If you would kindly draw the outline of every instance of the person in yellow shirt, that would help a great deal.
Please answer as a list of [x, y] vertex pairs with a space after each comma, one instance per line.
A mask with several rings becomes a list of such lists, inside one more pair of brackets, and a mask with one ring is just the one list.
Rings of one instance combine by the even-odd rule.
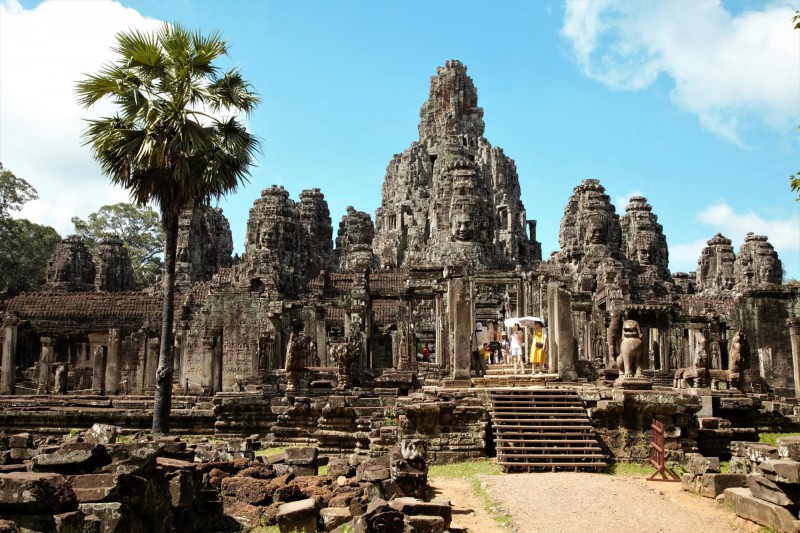
[[532, 364], [532, 374], [539, 374], [543, 373], [546, 359], [546, 347], [547, 335], [542, 323], [537, 321], [534, 324], [533, 332], [531, 341], [530, 356], [530, 360]]

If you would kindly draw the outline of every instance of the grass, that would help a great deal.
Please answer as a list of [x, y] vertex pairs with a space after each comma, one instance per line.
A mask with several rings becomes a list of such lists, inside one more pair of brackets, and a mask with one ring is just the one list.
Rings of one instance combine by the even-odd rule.
[[267, 448], [263, 448], [255, 452], [255, 456], [267, 456], [282, 453], [285, 451], [285, 447], [269, 447]]
[[[604, 470], [603, 474], [633, 477], [648, 477], [655, 473], [656, 468], [649, 464], [643, 465], [639, 463], [621, 462], [616, 462], [608, 465]], [[676, 475], [680, 476], [684, 471], [683, 466], [676, 464], [670, 464], [668, 461], [667, 465]]]
[[503, 473], [496, 463], [485, 460], [476, 460], [444, 465], [433, 465], [429, 467], [429, 477], [461, 478], [468, 481], [474, 493], [480, 501], [485, 510], [489, 513], [493, 520], [503, 527], [509, 527], [511, 520], [511, 516], [499, 510], [499, 504], [486, 490], [479, 476], [484, 475], [497, 475]]
[[800, 436], [800, 433], [761, 433], [759, 436], [759, 442], [761, 443], [768, 444], [773, 446], [777, 446], [777, 440], [783, 437]]

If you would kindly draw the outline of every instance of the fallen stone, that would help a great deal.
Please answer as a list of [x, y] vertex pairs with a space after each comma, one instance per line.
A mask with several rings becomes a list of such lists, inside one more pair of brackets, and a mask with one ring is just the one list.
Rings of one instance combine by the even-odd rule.
[[380, 498], [375, 498], [368, 505], [365, 513], [356, 520], [356, 528], [362, 528], [363, 531], [374, 531], [379, 530], [385, 533], [403, 533], [405, 530], [405, 523], [403, 514], [390, 506], [386, 501]]
[[449, 500], [435, 499], [429, 502], [425, 502], [417, 498], [403, 497], [393, 499], [389, 503], [390, 506], [408, 516], [424, 515], [441, 517], [444, 529], [449, 528], [452, 518], [452, 506]]
[[719, 429], [720, 423], [719, 425], [720, 419], [716, 417], [703, 417], [698, 419], [700, 429]]
[[686, 455], [686, 466], [688, 471], [696, 475], [702, 475], [708, 473], [720, 473], [720, 462], [718, 457], [704, 457], [702, 454], [690, 453]]
[[421, 515], [419, 516], [409, 516], [407, 520], [410, 530], [416, 533], [443, 533], [446, 529], [444, 525], [444, 520], [439, 516], [427, 516]]
[[33, 448], [33, 441], [32, 436], [28, 433], [22, 433], [9, 436], [8, 447], [11, 448]]
[[0, 514], [11, 513], [30, 514], [45, 513], [61, 513], [75, 510], [78, 504], [75, 494], [66, 479], [61, 475], [52, 473], [14, 472], [15, 473], [0, 474]]
[[328, 507], [320, 510], [320, 517], [324, 531], [329, 532], [350, 521], [353, 517], [349, 509], [345, 507]]
[[264, 505], [272, 502], [275, 488], [271, 481], [247, 477], [228, 477], [221, 480], [221, 490], [226, 493], [245, 503], [252, 505]]
[[10, 520], [0, 519], [0, 533], [21, 533], [16, 523]]
[[316, 464], [317, 456], [317, 449], [312, 447], [291, 447], [285, 449], [285, 463], [291, 465], [312, 465]]
[[768, 479], [774, 482], [788, 483], [795, 484], [800, 484], [800, 461], [788, 459], [771, 459], [761, 463], [758, 468], [758, 473], [762, 474]]
[[724, 493], [727, 488], [744, 487], [746, 484], [746, 476], [741, 474], [731, 474], [709, 473], [702, 476], [702, 484], [700, 490], [701, 495], [708, 498], [714, 498]]
[[143, 531], [141, 521], [137, 515], [131, 512], [127, 505], [117, 502], [110, 502], [106, 503], [88, 503], [80, 504], [79, 509], [87, 515], [95, 515], [101, 520], [103, 533], [126, 533], [134, 531]]
[[747, 485], [754, 497], [770, 502], [783, 507], [796, 507], [800, 500], [800, 490], [795, 486], [779, 485], [760, 474], [751, 474], [747, 476]]
[[32, 460], [32, 470], [36, 472], [53, 472], [65, 474], [83, 474], [90, 473], [98, 468], [109, 464], [111, 460], [104, 446], [91, 443], [75, 443], [62, 445], [55, 453], [36, 455]]
[[389, 479], [391, 476], [389, 468], [379, 465], [370, 465], [362, 471], [359, 477], [360, 480], [368, 482], [376, 482]]
[[318, 472], [317, 466], [295, 465], [290, 465], [289, 471], [292, 472], [296, 476], [316, 476]]
[[279, 527], [280, 533], [316, 533], [319, 514], [317, 503], [315, 499], [305, 499], [303, 500], [282, 504], [276, 516], [276, 521]]
[[748, 488], [728, 488], [724, 493], [726, 501], [731, 502], [733, 510], [739, 517], [755, 522], [763, 526], [770, 527], [782, 532], [793, 532], [800, 531], [800, 520], [796, 519], [792, 513], [786, 509], [769, 502], [754, 497]]
[[690, 492], [698, 492], [695, 487], [697, 476], [690, 472], [686, 472], [681, 475], [681, 483], [683, 490]]
[[129, 444], [114, 444], [106, 446], [107, 451], [111, 459], [111, 463], [103, 468], [101, 472], [109, 473], [139, 475], [148, 473], [154, 469], [156, 465], [156, 460], [162, 451], [161, 445], [153, 443], [131, 443]]
[[116, 442], [117, 435], [121, 432], [121, 428], [112, 425], [95, 423], [90, 429], [86, 431], [83, 437], [85, 442], [99, 444], [111, 444]]
[[169, 478], [169, 490], [171, 506], [174, 508], [184, 508], [192, 506], [199, 496], [201, 485], [197, 475], [194, 471], [186, 470], [182, 470], [172, 474]]
[[86, 503], [116, 501], [135, 506], [142, 505], [148, 490], [147, 481], [140, 477], [124, 474], [87, 474], [83, 475], [70, 476], [68, 479], [80, 503]]

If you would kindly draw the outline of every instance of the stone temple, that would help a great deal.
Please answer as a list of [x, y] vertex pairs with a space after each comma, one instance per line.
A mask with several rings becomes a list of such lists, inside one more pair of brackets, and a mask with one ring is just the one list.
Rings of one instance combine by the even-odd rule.
[[[693, 273], [670, 273], [668, 241], [657, 215], [658, 198], [632, 197], [626, 206], [614, 206], [600, 180], [582, 179], [565, 203], [556, 252], [543, 260], [534, 220], [523, 205], [515, 161], [484, 137], [484, 114], [465, 64], [453, 60], [438, 68], [420, 112], [419, 139], [389, 160], [375, 216], [350, 206], [335, 231], [323, 190], [290, 191], [275, 185], [264, 190], [249, 212], [244, 254], [235, 260], [228, 221], [218, 208], [183, 213], [180, 224], [174, 344], [175, 432], [225, 436], [265, 435], [274, 445], [312, 445], [327, 455], [371, 454], [408, 436], [427, 439], [428, 457], [438, 463], [496, 453], [506, 468], [559, 467], [554, 457], [519, 458], [496, 442], [501, 391], [551, 390], [574, 395], [602, 444], [602, 453], [587, 450], [566, 462], [596, 466], [608, 459], [642, 460], [649, 455], [650, 424], [654, 418], [664, 424], [670, 456], [678, 459], [695, 452], [725, 455], [731, 441], [752, 440], [761, 429], [800, 430], [800, 286], [782, 284], [782, 263], [766, 236], [750, 234], [739, 244], [720, 234], [710, 237]], [[0, 416], [6, 429], [79, 428], [86, 420], [71, 405], [92, 405], [92, 418], [132, 430], [149, 428], [157, 362], [162, 297], [158, 289], [131, 293], [130, 263], [122, 243], [110, 237], [92, 258], [78, 237], [67, 237], [51, 259], [45, 292], [19, 295], [0, 302], [3, 315]], [[472, 359], [477, 344], [500, 342], [505, 320], [527, 316], [541, 317], [547, 329], [545, 372], [520, 374], [506, 364], [482, 365]], [[523, 328], [526, 359], [534, 330]]]

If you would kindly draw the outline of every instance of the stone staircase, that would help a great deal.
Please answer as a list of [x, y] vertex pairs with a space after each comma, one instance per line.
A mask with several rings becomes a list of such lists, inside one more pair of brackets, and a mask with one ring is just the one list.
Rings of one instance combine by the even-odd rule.
[[575, 390], [548, 388], [504, 388], [487, 390], [492, 405], [490, 413], [494, 429], [498, 463], [505, 472], [547, 470], [599, 471], [607, 465], [582, 401]]

